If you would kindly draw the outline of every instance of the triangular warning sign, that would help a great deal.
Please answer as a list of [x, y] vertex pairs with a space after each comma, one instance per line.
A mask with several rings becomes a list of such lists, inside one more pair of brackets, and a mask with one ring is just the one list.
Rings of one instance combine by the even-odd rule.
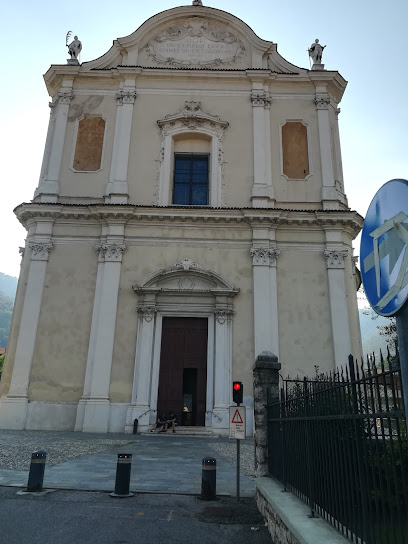
[[243, 423], [243, 421], [240, 414], [239, 410], [237, 409], [232, 419], [232, 423]]

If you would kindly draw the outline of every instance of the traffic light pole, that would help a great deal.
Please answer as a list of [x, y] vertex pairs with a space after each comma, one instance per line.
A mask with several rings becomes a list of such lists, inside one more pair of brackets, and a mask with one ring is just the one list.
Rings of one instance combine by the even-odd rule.
[[[236, 482], [237, 494], [237, 499], [239, 502], [240, 498], [240, 439], [237, 439], [237, 474], [236, 478], [237, 484]], [[237, 403], [238, 408], [240, 405], [240, 403]]]

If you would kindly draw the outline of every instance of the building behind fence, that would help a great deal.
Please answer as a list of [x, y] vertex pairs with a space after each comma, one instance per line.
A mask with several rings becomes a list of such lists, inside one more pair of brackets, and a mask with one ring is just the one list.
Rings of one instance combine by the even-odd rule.
[[348, 368], [328, 376], [318, 375], [312, 380], [284, 380], [280, 400], [268, 399], [268, 459], [269, 475], [280, 481], [285, 489], [293, 492], [310, 506], [311, 514], [322, 516], [350, 541], [368, 544], [408, 544], [408, 452], [406, 424], [398, 359], [389, 355], [377, 363], [372, 359], [360, 365], [350, 355]]

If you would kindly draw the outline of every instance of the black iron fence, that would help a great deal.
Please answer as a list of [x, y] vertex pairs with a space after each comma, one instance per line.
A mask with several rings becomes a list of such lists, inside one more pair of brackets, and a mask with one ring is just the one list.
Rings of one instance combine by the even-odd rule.
[[389, 354], [377, 364], [374, 358], [359, 366], [350, 355], [348, 368], [331, 375], [317, 375], [314, 380], [284, 380], [279, 403], [268, 400], [269, 473], [283, 484], [284, 488], [293, 492], [309, 505], [312, 516], [318, 515], [324, 518], [351, 542], [370, 544], [408, 544], [408, 448], [406, 424], [398, 361]]

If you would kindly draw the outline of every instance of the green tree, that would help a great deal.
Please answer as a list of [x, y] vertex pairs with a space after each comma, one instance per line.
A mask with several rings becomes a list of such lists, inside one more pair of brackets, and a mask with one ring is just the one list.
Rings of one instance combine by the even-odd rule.
[[5, 357], [5, 354], [4, 354], [0, 356], [0, 381], [1, 379], [3, 368], [4, 361]]

